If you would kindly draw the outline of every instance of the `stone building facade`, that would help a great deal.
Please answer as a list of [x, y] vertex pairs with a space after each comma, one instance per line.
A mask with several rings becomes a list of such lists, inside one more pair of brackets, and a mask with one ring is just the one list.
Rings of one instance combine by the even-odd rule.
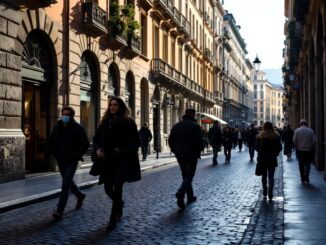
[[299, 122], [301, 118], [307, 119], [310, 127], [315, 131], [317, 138], [316, 150], [314, 163], [318, 169], [325, 170], [326, 156], [326, 125], [325, 121], [326, 111], [326, 88], [325, 84], [326, 64], [325, 40], [326, 6], [325, 1], [315, 0], [317, 1], [289, 0], [285, 0], [285, 15], [286, 19], [284, 31], [286, 36], [284, 53], [285, 61], [283, 68], [284, 76], [284, 85], [285, 89], [284, 96], [284, 117], [287, 123], [290, 123], [294, 128], [298, 127]]
[[[225, 92], [224, 83], [229, 74], [223, 73], [221, 58], [224, 51], [222, 39], [224, 10], [220, 1], [196, 1], [146, 0], [142, 1], [128, 0], [74, 0], [66, 1], [44, 0], [27, 1], [15, 0], [5, 0], [0, 3], [0, 182], [24, 177], [26, 173], [45, 171], [56, 171], [55, 163], [45, 161], [44, 155], [47, 139], [53, 127], [61, 115], [61, 108], [65, 105], [73, 106], [76, 112], [76, 120], [84, 126], [91, 141], [100, 120], [107, 107], [108, 97], [115, 95], [124, 98], [131, 110], [138, 127], [148, 121], [154, 136], [151, 150], [160, 151], [167, 149], [167, 137], [172, 125], [181, 119], [184, 109], [191, 106], [198, 111], [223, 117], [224, 96]], [[135, 27], [134, 19], [141, 26], [137, 30], [120, 32], [126, 21]], [[122, 6], [118, 13], [116, 6]], [[242, 97], [236, 96], [234, 100]]]

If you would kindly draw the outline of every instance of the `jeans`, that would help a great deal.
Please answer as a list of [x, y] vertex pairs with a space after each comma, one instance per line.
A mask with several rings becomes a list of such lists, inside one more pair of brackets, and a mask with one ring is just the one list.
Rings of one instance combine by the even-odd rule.
[[230, 160], [231, 156], [231, 154], [232, 146], [224, 146], [224, 154], [226, 158], [226, 160]]
[[306, 179], [304, 178], [309, 178], [310, 170], [310, 165], [312, 161], [313, 163], [314, 152], [312, 151], [299, 151], [297, 150], [296, 152], [298, 161], [299, 163], [299, 168], [301, 179], [302, 180]]
[[69, 190], [78, 198], [83, 196], [83, 194], [79, 189], [75, 183], [74, 184], [73, 178], [77, 168], [78, 163], [76, 161], [75, 163], [65, 164], [58, 164], [59, 170], [62, 177], [62, 185], [61, 190], [62, 190], [60, 195], [59, 200], [57, 207], [58, 207], [57, 211], [62, 213], [64, 211], [68, 198], [69, 194]]
[[255, 154], [255, 150], [254, 146], [248, 146], [249, 150], [250, 159], [252, 160], [253, 159]]
[[148, 145], [150, 144], [141, 144], [141, 150], [143, 157], [144, 161], [146, 159], [148, 152]]
[[212, 145], [213, 153], [213, 163], [216, 164], [218, 163], [217, 159], [220, 146], [216, 145]]
[[197, 159], [185, 158], [178, 158], [177, 156], [177, 160], [181, 170], [183, 180], [181, 185], [179, 189], [178, 190], [182, 195], [183, 197], [187, 192], [187, 197], [193, 197], [194, 193], [193, 195], [192, 181], [194, 177], [196, 169], [197, 163]]
[[238, 139], [239, 152], [240, 151], [242, 150], [243, 140], [242, 139]]
[[264, 190], [267, 190], [267, 177], [268, 175], [269, 188], [272, 190], [274, 186], [274, 178], [275, 168], [277, 167], [268, 167], [263, 169], [262, 180], [262, 185]]

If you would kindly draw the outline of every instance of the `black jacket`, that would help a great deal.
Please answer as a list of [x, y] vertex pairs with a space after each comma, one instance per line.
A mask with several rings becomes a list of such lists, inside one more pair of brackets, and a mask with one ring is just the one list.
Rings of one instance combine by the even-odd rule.
[[222, 141], [224, 148], [232, 148], [233, 140], [234, 133], [230, 130], [231, 131], [227, 131], [225, 130], [222, 134]]
[[93, 151], [95, 152], [99, 148], [104, 150], [105, 159], [103, 161], [103, 166], [100, 173], [100, 182], [107, 181], [114, 183], [121, 183], [141, 180], [139, 157], [138, 156], [138, 149], [140, 146], [139, 136], [136, 124], [131, 118], [120, 118], [111, 122], [109, 120], [99, 126], [93, 139]]
[[275, 167], [278, 165], [277, 161], [277, 157], [282, 149], [282, 147], [279, 134], [273, 131], [269, 132], [263, 131], [261, 131], [258, 136], [255, 145], [255, 149], [258, 153], [257, 161], [261, 162], [265, 167]]
[[255, 143], [258, 131], [257, 133], [257, 130], [254, 128], [250, 128], [247, 133], [246, 140], [247, 138], [247, 143], [248, 147], [254, 147], [255, 145]]
[[171, 131], [169, 136], [168, 141], [171, 151], [175, 154], [177, 158], [195, 158], [195, 159], [199, 158], [200, 154], [203, 149], [203, 142], [201, 130], [200, 125], [196, 124], [196, 120], [190, 116], [184, 115], [183, 120], [174, 125]]
[[82, 159], [82, 155], [86, 152], [89, 146], [89, 143], [84, 127], [75, 121], [74, 120], [69, 123], [65, 128], [62, 120], [59, 120], [56, 126], [54, 127], [48, 142], [47, 149], [46, 157], [49, 157], [52, 153], [58, 163], [63, 164], [70, 164], [74, 163], [75, 164], [79, 162], [77, 161]]
[[143, 126], [139, 131], [140, 143], [143, 145], [147, 145], [152, 139], [152, 134], [150, 130], [146, 127]]
[[216, 146], [220, 147], [222, 142], [222, 135], [220, 127], [216, 125], [215, 125], [209, 129], [208, 135], [209, 141], [212, 146]]

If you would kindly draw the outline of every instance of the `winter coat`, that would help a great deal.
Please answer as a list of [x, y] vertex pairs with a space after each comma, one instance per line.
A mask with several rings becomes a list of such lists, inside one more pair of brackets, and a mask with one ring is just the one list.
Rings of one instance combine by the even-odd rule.
[[262, 130], [259, 134], [256, 141], [255, 148], [255, 149], [258, 153], [257, 161], [263, 164], [264, 167], [275, 167], [278, 165], [277, 161], [277, 157], [282, 149], [282, 147], [280, 137], [278, 133], [274, 131], [266, 131]]
[[73, 120], [65, 127], [62, 121], [63, 120], [59, 120], [53, 130], [50, 137], [48, 142], [46, 154], [47, 159], [52, 153], [55, 158], [59, 164], [77, 164], [78, 160], [82, 160], [82, 156], [87, 150], [89, 146], [89, 143], [84, 127], [75, 121]]
[[292, 129], [288, 129], [284, 131], [282, 137], [283, 137], [284, 147], [284, 155], [287, 155], [291, 153], [294, 146], [293, 143], [293, 139], [294, 131]]
[[232, 148], [233, 141], [233, 137], [234, 133], [230, 131], [224, 131], [222, 135], [222, 140], [224, 148]]
[[220, 147], [222, 142], [221, 143], [222, 139], [222, 135], [220, 127], [216, 125], [215, 125], [209, 129], [208, 135], [209, 143], [213, 146], [215, 146]]
[[102, 161], [102, 167], [100, 171], [100, 183], [105, 182], [110, 182], [113, 184], [121, 184], [125, 182], [131, 182], [141, 180], [139, 157], [138, 156], [138, 149], [140, 146], [139, 136], [136, 124], [131, 118], [119, 118], [112, 121], [108, 120], [100, 125], [95, 134], [93, 141], [93, 151], [95, 152], [101, 148], [104, 152], [104, 158]]
[[255, 145], [256, 138], [258, 133], [256, 129], [254, 128], [250, 128], [248, 131], [246, 136], [247, 142], [248, 147], [254, 147]]
[[177, 158], [187, 158], [196, 159], [200, 157], [200, 154], [203, 149], [203, 142], [201, 129], [199, 125], [197, 124], [195, 119], [188, 115], [184, 115], [183, 120], [174, 125], [171, 131], [168, 139], [168, 143], [172, 152], [176, 155]]
[[140, 141], [141, 145], [145, 145], [149, 144], [149, 143], [152, 139], [152, 134], [150, 130], [146, 127], [143, 126], [139, 131], [139, 133]]

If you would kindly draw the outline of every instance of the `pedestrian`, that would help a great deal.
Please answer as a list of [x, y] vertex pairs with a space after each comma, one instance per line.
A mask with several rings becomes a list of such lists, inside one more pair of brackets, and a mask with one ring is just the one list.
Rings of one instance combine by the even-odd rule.
[[148, 127], [148, 123], [146, 122], [145, 122], [139, 131], [140, 142], [141, 146], [141, 150], [143, 158], [142, 158], [144, 162], [146, 160], [148, 153], [148, 149], [149, 143], [152, 139], [152, 134]]
[[224, 147], [225, 163], [230, 163], [231, 153], [231, 152], [233, 145], [233, 137], [234, 133], [231, 131], [231, 127], [228, 125], [227, 124], [224, 128], [222, 135], [222, 142]]
[[196, 169], [197, 164], [197, 160], [200, 156], [200, 154], [203, 149], [203, 143], [202, 134], [200, 126], [196, 122], [195, 116], [197, 112], [191, 108], [187, 108], [181, 121], [174, 125], [170, 133], [168, 140], [169, 145], [171, 150], [175, 155], [181, 170], [183, 180], [181, 185], [176, 194], [178, 208], [184, 209], [185, 207], [184, 198], [187, 193], [187, 202], [190, 203], [194, 202], [197, 199], [194, 195], [192, 185], [192, 181], [194, 177]]
[[106, 194], [112, 199], [112, 206], [107, 231], [108, 232], [116, 228], [116, 223], [121, 217], [123, 213], [124, 202], [122, 198], [123, 194], [123, 184], [126, 182], [133, 182], [141, 179], [139, 158], [138, 155], [138, 150], [140, 146], [140, 142], [137, 127], [133, 119], [129, 117], [130, 111], [123, 100], [119, 97], [112, 97], [109, 101], [109, 106], [104, 115], [93, 139], [93, 151], [95, 152], [98, 159], [102, 160], [102, 167], [100, 174], [99, 183], [104, 183], [104, 187]]
[[242, 147], [244, 139], [244, 133], [243, 129], [239, 128], [241, 129], [238, 129], [236, 135], [237, 133], [237, 139], [239, 150], [240, 153], [242, 151]]
[[208, 151], [208, 147], [209, 143], [208, 134], [207, 130], [202, 126], [201, 128], [203, 143], [203, 153], [202, 151], [203, 155], [206, 147], [207, 151]]
[[218, 164], [218, 159], [217, 161], [218, 153], [221, 148], [222, 135], [220, 126], [218, 121], [214, 121], [213, 126], [209, 129], [208, 136], [209, 142], [212, 147], [213, 151], [213, 164], [214, 166]]
[[284, 155], [288, 156], [287, 157], [287, 160], [291, 160], [292, 153], [293, 147], [293, 141], [294, 131], [292, 130], [290, 125], [288, 125], [284, 131], [283, 130], [282, 136], [284, 144]]
[[254, 126], [254, 124], [251, 124], [246, 136], [247, 140], [247, 145], [249, 149], [250, 162], [251, 160], [252, 162], [255, 154], [255, 143], [258, 131], [257, 133], [257, 131]]
[[[262, 171], [262, 178], [263, 194], [266, 198], [268, 190], [268, 196], [271, 201], [273, 197], [274, 177], [275, 169], [278, 166], [277, 157], [282, 149], [281, 141], [278, 132], [274, 130], [272, 122], [265, 122], [261, 131], [260, 131], [255, 144], [255, 148], [258, 153], [257, 164], [260, 164]], [[267, 178], [268, 177], [269, 186], [267, 189]]]
[[295, 130], [294, 133], [293, 140], [294, 146], [296, 150], [296, 153], [299, 164], [299, 169], [302, 183], [303, 182], [309, 182], [310, 166], [311, 162], [313, 162], [314, 158], [315, 149], [316, 141], [316, 137], [314, 131], [310, 128], [308, 127], [308, 123], [306, 119], [301, 119], [300, 122], [300, 127]]
[[53, 155], [57, 162], [62, 179], [61, 191], [56, 211], [53, 215], [54, 218], [61, 219], [69, 196], [69, 189], [77, 198], [76, 209], [80, 209], [82, 205], [86, 195], [79, 190], [78, 186], [74, 183], [73, 179], [78, 165], [78, 161], [82, 160], [82, 156], [87, 150], [89, 146], [89, 142], [84, 127], [74, 120], [75, 111], [72, 107], [66, 106], [61, 109], [62, 117], [53, 128], [47, 147], [46, 155], [46, 159]]

